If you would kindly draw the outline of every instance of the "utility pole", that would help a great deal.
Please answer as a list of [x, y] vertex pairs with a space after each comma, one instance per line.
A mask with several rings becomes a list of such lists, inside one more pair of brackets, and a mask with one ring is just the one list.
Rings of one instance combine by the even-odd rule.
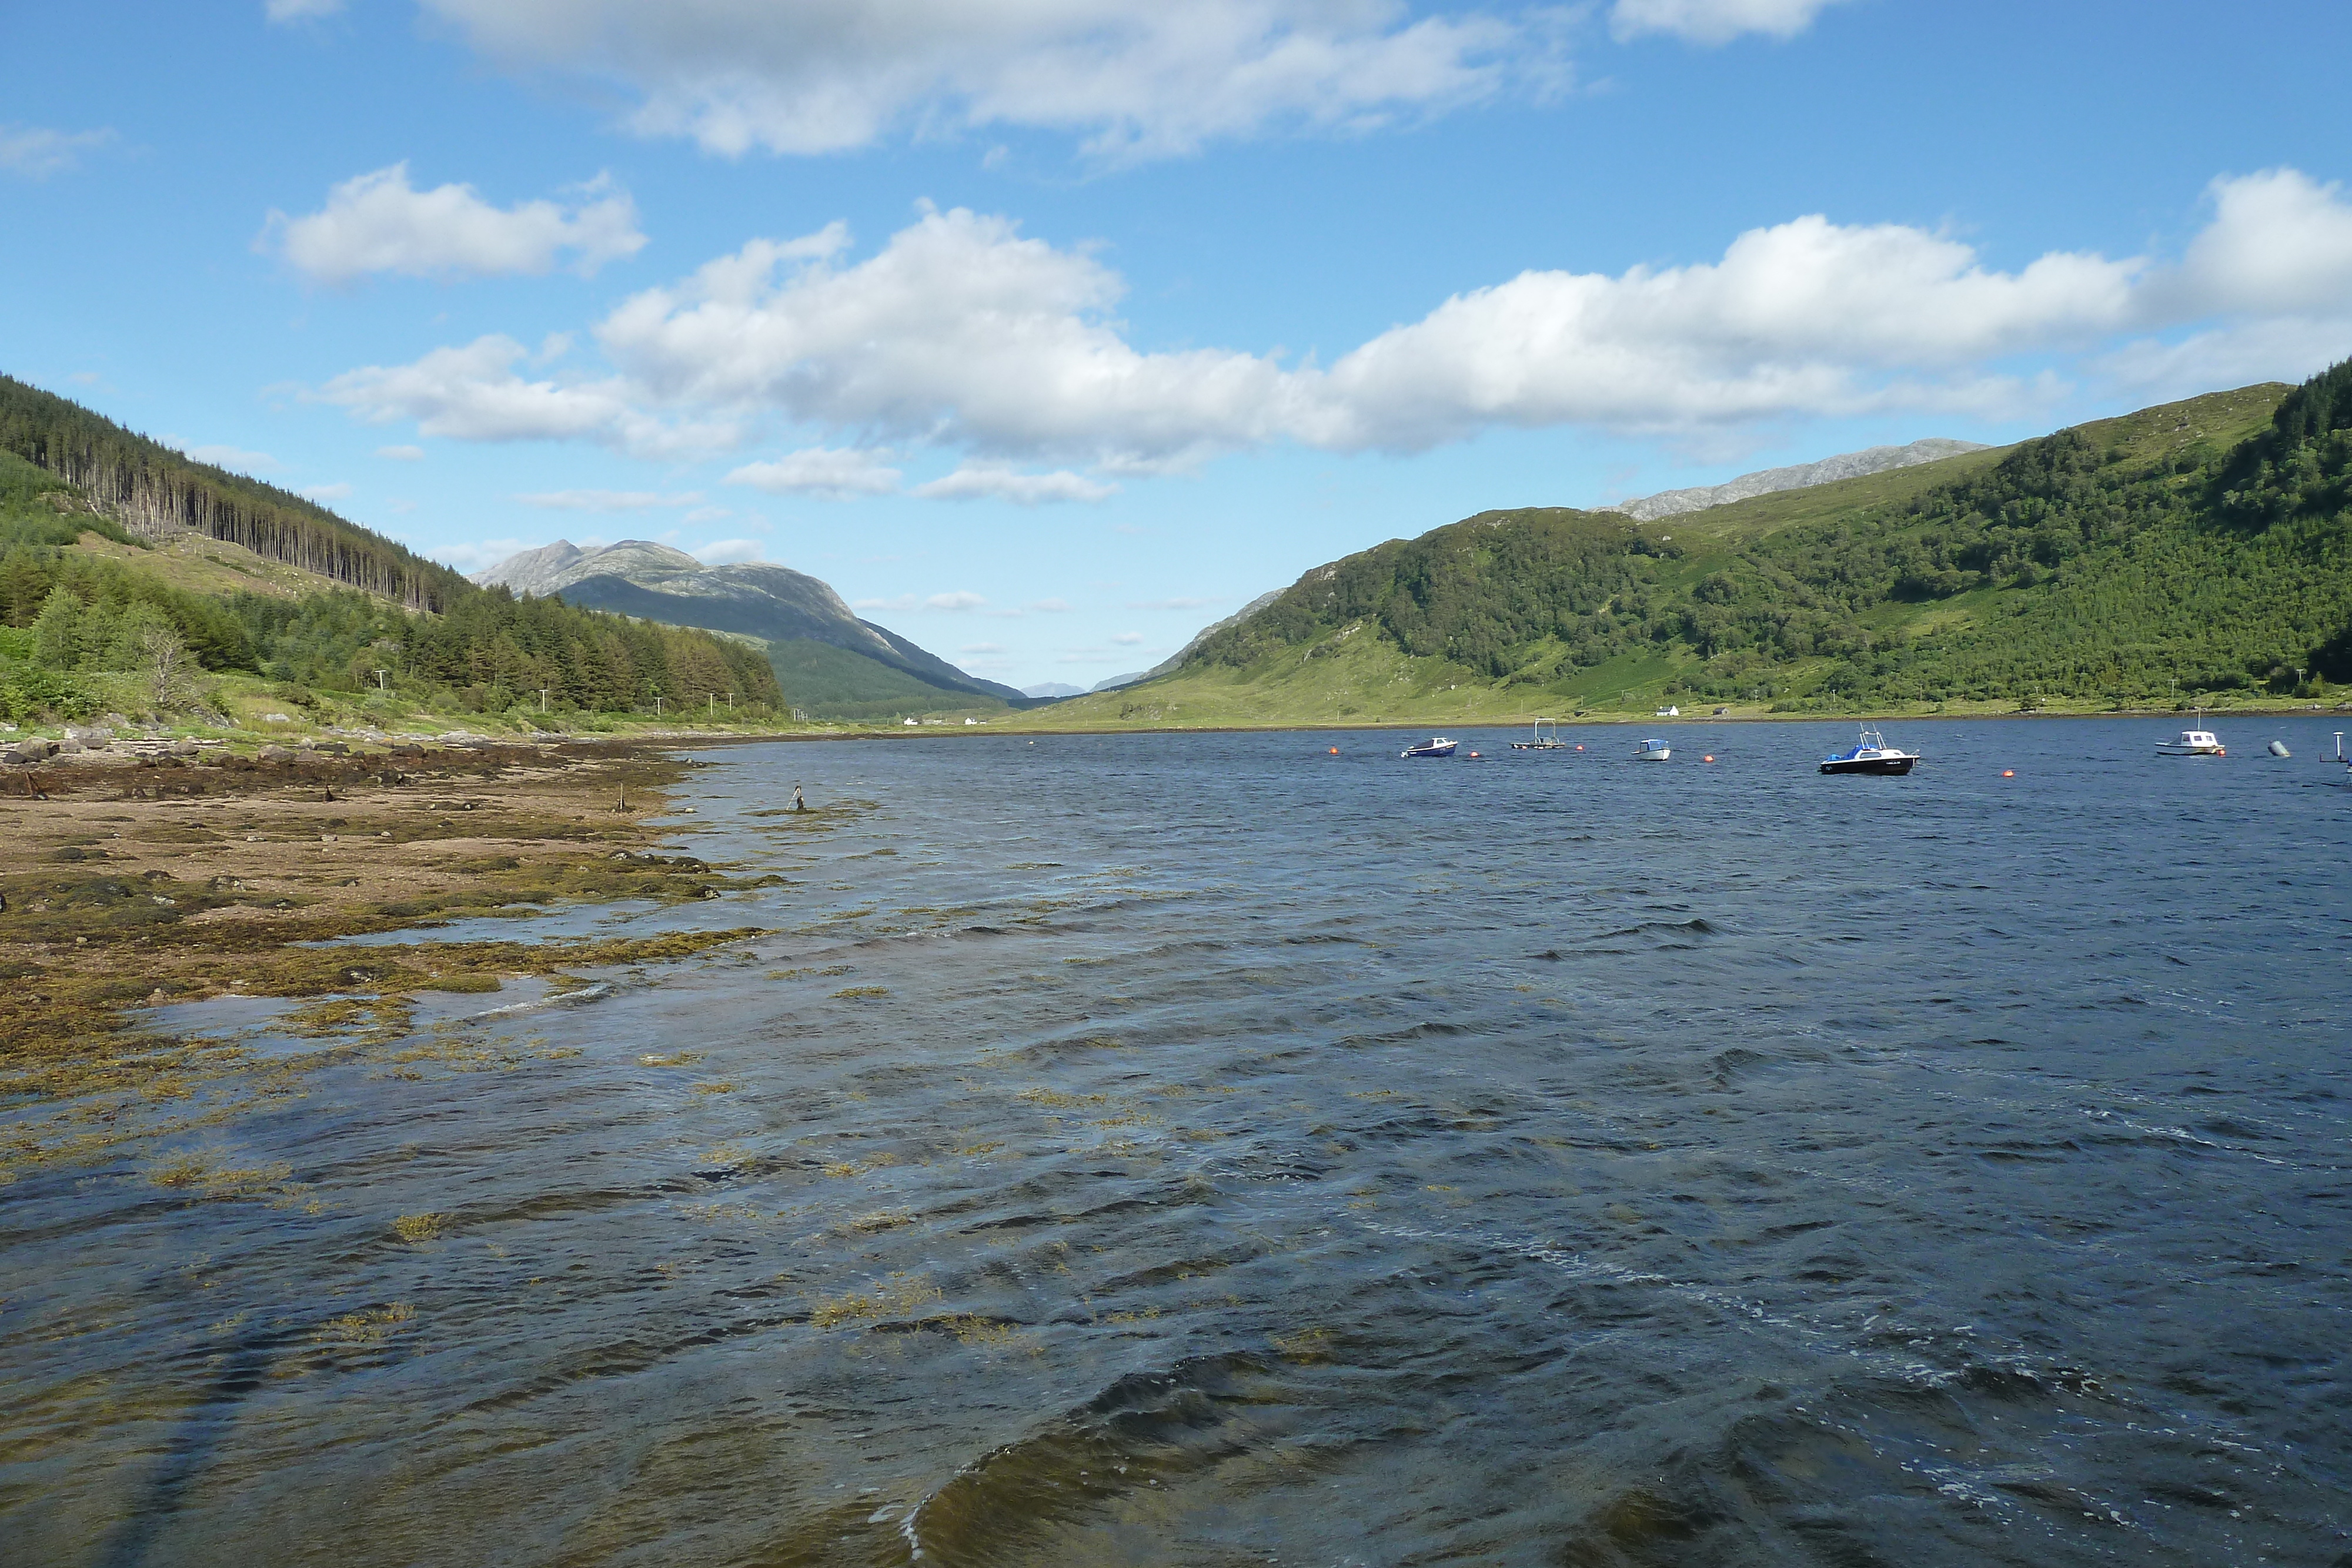
[[543, 686], [538, 689], [541, 701], [540, 711], [543, 716], [548, 710], [548, 704], [549, 687]]
[[379, 668], [373, 671], [378, 677], [380, 693], [389, 691], [386, 684], [388, 673], [386, 670]]

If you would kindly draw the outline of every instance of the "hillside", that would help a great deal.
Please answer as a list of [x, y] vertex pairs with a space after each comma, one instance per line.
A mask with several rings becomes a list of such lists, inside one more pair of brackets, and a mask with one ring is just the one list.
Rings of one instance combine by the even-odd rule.
[[1028, 700], [1015, 689], [971, 676], [896, 633], [857, 617], [827, 583], [805, 573], [765, 562], [709, 567], [684, 551], [649, 541], [631, 540], [587, 552], [562, 540], [511, 557], [475, 577], [478, 584], [503, 584], [520, 594], [559, 595], [568, 603], [755, 639], [769, 650], [789, 704], [832, 717], [877, 718], [947, 707], [989, 709]]
[[1983, 444], [1944, 438], [1925, 438], [1902, 446], [1878, 446], [1801, 465], [1756, 471], [1717, 486], [1677, 489], [1621, 502], [1604, 509], [1620, 511], [1644, 522], [1714, 507], [1769, 493], [1815, 487], [1828, 483], [1920, 465], [1984, 449]]
[[[50, 434], [35, 449], [100, 481], [100, 494], [13, 450], [0, 450], [0, 717], [47, 724], [114, 713], [234, 729], [241, 718], [392, 723], [415, 713], [625, 715], [683, 704], [772, 714], [782, 698], [767, 660], [751, 646], [719, 636], [482, 589], [342, 518], [215, 486], [211, 472], [61, 400], [14, 399], [0, 413], [41, 413]], [[125, 502], [176, 495], [189, 506], [177, 515]], [[267, 555], [197, 525], [221, 527], [285, 553]]]
[[1315, 569], [1258, 612], [1201, 641], [1178, 668], [1135, 686], [1057, 706], [1055, 722], [1202, 724], [1507, 718], [1568, 714], [1645, 714], [1655, 706], [1707, 703], [1743, 711], [1811, 712], [2163, 705], [2303, 693], [2352, 680], [2352, 363], [2294, 390], [2270, 384], [2208, 395], [2029, 441], [1646, 522], [1620, 513], [1544, 508], [1487, 513]]
[[460, 575], [306, 499], [245, 476], [197, 462], [79, 405], [0, 374], [0, 448], [68, 485], [79, 502], [134, 537], [157, 540], [186, 532], [243, 548], [257, 556], [425, 611], [441, 611], [466, 587]]

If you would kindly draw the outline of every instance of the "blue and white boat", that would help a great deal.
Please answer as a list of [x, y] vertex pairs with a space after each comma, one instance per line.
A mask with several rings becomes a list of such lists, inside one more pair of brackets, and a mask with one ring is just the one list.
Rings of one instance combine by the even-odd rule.
[[1886, 746], [1878, 729], [1865, 727], [1861, 729], [1856, 746], [1845, 752], [1832, 755], [1821, 761], [1819, 772], [1827, 775], [1906, 776], [1919, 759], [1917, 756]]
[[1455, 754], [1459, 742], [1440, 736], [1432, 737], [1429, 741], [1410, 746], [1400, 754], [1402, 758], [1449, 758]]

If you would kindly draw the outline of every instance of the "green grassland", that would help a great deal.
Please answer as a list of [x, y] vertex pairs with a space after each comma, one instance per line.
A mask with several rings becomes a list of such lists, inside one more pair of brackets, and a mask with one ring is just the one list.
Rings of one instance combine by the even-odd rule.
[[1058, 704], [1024, 720], [1040, 727], [1520, 722], [1538, 716], [1642, 717], [1663, 706], [1731, 714], [2085, 711], [2338, 701], [2352, 677], [2352, 367], [2341, 367], [2299, 390], [2267, 384], [2187, 400], [2001, 448], [1639, 524], [1622, 515], [1545, 507], [1487, 513], [1315, 569], [1259, 615], [1208, 639], [1178, 671], [1135, 686]]

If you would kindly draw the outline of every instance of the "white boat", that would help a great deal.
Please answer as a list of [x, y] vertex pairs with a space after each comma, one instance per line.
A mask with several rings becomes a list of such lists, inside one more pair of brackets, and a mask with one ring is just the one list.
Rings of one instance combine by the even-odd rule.
[[1818, 768], [1823, 775], [1906, 776], [1919, 760], [1918, 756], [1888, 747], [1876, 727], [1861, 727], [1856, 745], [1849, 750], [1824, 758]]
[[1454, 756], [1459, 745], [1457, 741], [1439, 736], [1426, 742], [1411, 745], [1400, 753], [1401, 758], [1443, 758]]
[[2226, 756], [2225, 748], [2214, 733], [2201, 727], [2201, 709], [2198, 714], [2199, 727], [2183, 730], [2176, 740], [2158, 743], [2158, 754], [2167, 756]]
[[1671, 757], [1671, 746], [1666, 740], [1656, 738], [1646, 738], [1637, 743], [1634, 754], [1635, 760], [1667, 761]]

